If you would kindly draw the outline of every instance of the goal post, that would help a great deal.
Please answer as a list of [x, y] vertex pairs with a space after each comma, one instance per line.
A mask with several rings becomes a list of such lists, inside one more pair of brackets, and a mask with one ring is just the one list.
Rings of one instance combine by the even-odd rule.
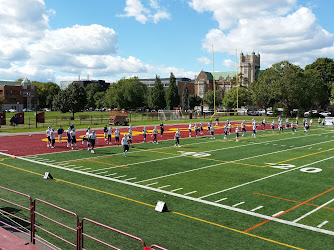
[[158, 110], [158, 119], [162, 121], [175, 120], [180, 120], [185, 119], [180, 110]]

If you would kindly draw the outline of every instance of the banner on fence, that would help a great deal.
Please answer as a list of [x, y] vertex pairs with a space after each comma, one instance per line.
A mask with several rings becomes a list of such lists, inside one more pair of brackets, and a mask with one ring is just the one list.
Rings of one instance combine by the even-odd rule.
[[40, 123], [45, 123], [45, 112], [40, 112], [42, 113], [38, 113], [36, 117], [36, 121]]

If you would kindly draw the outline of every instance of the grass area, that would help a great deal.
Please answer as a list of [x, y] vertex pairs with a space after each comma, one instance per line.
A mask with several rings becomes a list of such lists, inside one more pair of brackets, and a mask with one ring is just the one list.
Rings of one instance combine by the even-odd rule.
[[[74, 212], [81, 218], [85, 217], [98, 221], [142, 238], [149, 244], [156, 244], [172, 249], [331, 249], [334, 244], [334, 205], [333, 196], [334, 162], [333, 151], [334, 131], [330, 128], [323, 129], [314, 125], [307, 134], [300, 129], [294, 134], [288, 132], [271, 134], [271, 131], [258, 131], [257, 138], [250, 137], [250, 131], [236, 143], [234, 134], [223, 140], [223, 135], [217, 135], [215, 141], [205, 136], [197, 138], [181, 138], [181, 148], [173, 147], [174, 141], [161, 141], [157, 144], [147, 143], [136, 144], [124, 158], [121, 147], [114, 146], [95, 149], [95, 156], [85, 150], [25, 157], [18, 159], [0, 156], [0, 165], [2, 174], [1, 185], [47, 201]], [[138, 243], [87, 223], [86, 231], [122, 249], [142, 249]], [[39, 202], [38, 211], [44, 212], [70, 226], [75, 228], [75, 220], [69, 216]], [[38, 224], [61, 235], [72, 242], [76, 236], [41, 218], [37, 218]], [[160, 213], [153, 210], [158, 200], [166, 201], [169, 212]], [[56, 245], [64, 249], [69, 247], [39, 230], [37, 233]], [[105, 249], [85, 238], [85, 249]], [[44, 180], [42, 177], [46, 171], [52, 173], [54, 180]], [[0, 190], [0, 196], [16, 200], [18, 198]], [[16, 209], [18, 214], [23, 213], [23, 209]], [[0, 207], [5, 205], [0, 201]], [[25, 202], [19, 199], [20, 204]]]

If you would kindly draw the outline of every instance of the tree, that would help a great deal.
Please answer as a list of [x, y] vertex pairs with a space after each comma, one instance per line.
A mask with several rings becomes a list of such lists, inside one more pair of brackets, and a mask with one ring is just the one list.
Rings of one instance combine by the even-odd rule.
[[106, 98], [107, 104], [111, 107], [115, 107], [127, 109], [134, 109], [138, 107], [142, 107], [146, 105], [147, 101], [147, 86], [139, 81], [138, 77], [135, 77], [127, 79], [124, 78], [115, 83], [110, 86], [106, 93]]
[[156, 110], [165, 108], [166, 106], [165, 92], [164, 89], [163, 85], [161, 82], [160, 77], [156, 76], [155, 84], [154, 84], [153, 88], [151, 88], [149, 92], [148, 105], [152, 108], [156, 109]]
[[69, 99], [65, 90], [60, 90], [56, 96], [54, 97], [53, 102], [53, 107], [54, 107], [62, 112], [62, 113], [69, 112], [70, 109], [68, 101]]
[[73, 83], [69, 85], [67, 89], [65, 90], [66, 94], [65, 96], [68, 98], [68, 103], [69, 109], [72, 113], [72, 116], [74, 120], [74, 114], [84, 109], [86, 102], [86, 93], [84, 87], [82, 87], [79, 83], [75, 82], [73, 82]]
[[167, 90], [166, 98], [167, 108], [171, 110], [172, 109], [175, 107], [178, 107], [180, 102], [180, 97], [178, 92], [178, 88], [176, 85], [176, 79], [173, 73], [170, 73], [170, 79], [169, 86]]
[[238, 108], [240, 108], [242, 106], [247, 106], [251, 104], [251, 99], [248, 88], [243, 87], [239, 87], [237, 91], [237, 88], [233, 88], [227, 93], [225, 95], [222, 102], [223, 102], [223, 106], [228, 109], [233, 109], [237, 107], [237, 96], [238, 98]]
[[184, 110], [188, 110], [189, 108], [189, 90], [187, 84], [188, 83], [185, 83], [183, 88], [182, 99], [182, 109]]
[[95, 107], [99, 108], [103, 108], [107, 106], [107, 104], [105, 96], [106, 95], [105, 92], [97, 92], [96, 94], [95, 92], [94, 98], [93, 96], [95, 103]]
[[92, 84], [88, 84], [85, 89], [87, 98], [86, 107], [87, 108], [91, 108], [95, 109], [96, 107], [95, 101], [94, 99], [94, 95], [99, 92], [102, 92], [104, 90], [102, 86], [98, 83], [90, 83]]
[[[213, 90], [209, 90], [211, 91], [206, 92], [204, 96], [203, 101], [205, 104], [209, 106], [209, 109], [213, 109], [214, 107], [214, 92]], [[215, 91], [215, 101], [216, 106], [218, 106], [222, 104], [222, 90], [220, 89]]]
[[332, 94], [333, 90], [334, 78], [334, 60], [329, 58], [318, 58], [315, 62], [305, 67], [305, 72], [311, 72], [311, 74], [314, 74], [314, 72], [317, 72], [317, 76], [321, 81], [318, 83], [322, 86], [318, 86], [321, 93], [315, 92], [316, 93], [317, 93], [319, 98], [320, 98], [318, 101], [319, 105], [323, 108], [327, 105], [329, 101], [325, 99], [329, 98], [328, 97], [333, 101], [334, 101], [334, 95]]
[[200, 106], [202, 102], [202, 100], [199, 96], [195, 95], [190, 95], [189, 98], [189, 105], [190, 109], [194, 109], [195, 106]]
[[38, 106], [41, 108], [52, 108], [53, 100], [53, 98], [57, 95], [60, 90], [60, 88], [58, 84], [51, 82], [40, 82], [34, 81], [33, 80], [32, 85], [37, 87], [37, 92]]

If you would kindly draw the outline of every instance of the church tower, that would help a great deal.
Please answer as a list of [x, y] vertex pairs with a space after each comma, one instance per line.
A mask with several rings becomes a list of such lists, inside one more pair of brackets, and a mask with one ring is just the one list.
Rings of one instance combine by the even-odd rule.
[[245, 55], [242, 53], [240, 54], [239, 67], [239, 81], [242, 86], [250, 87], [249, 86], [250, 84], [257, 79], [258, 75], [260, 71], [260, 56], [259, 52], [256, 56], [254, 50], [251, 55]]

